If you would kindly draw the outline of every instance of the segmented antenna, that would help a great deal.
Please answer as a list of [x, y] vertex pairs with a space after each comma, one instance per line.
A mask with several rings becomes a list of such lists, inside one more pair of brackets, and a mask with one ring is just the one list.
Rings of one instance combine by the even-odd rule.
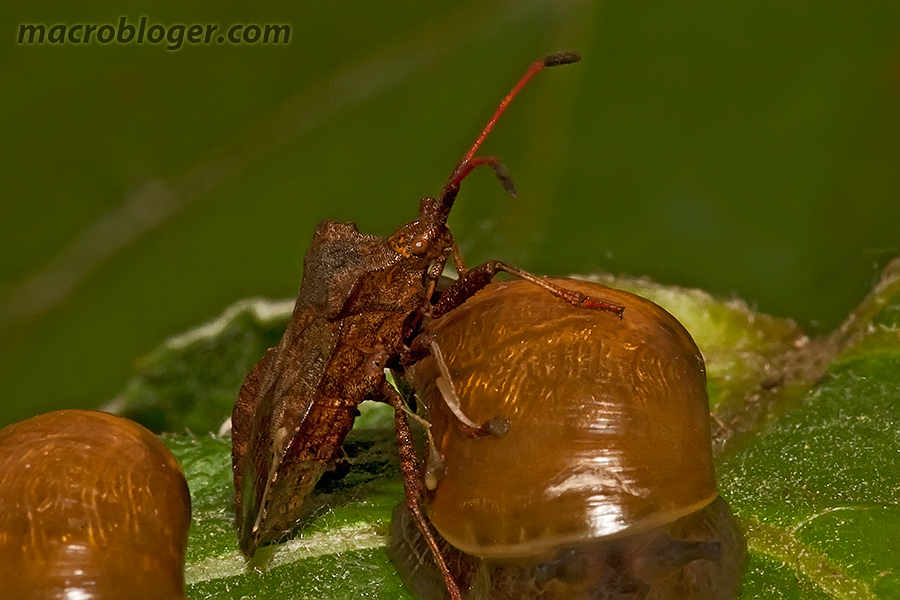
[[[441, 192], [440, 198], [442, 203], [452, 203], [461, 182], [475, 167], [484, 164], [492, 166], [496, 175], [507, 192], [512, 196], [516, 197], [516, 189], [508, 172], [501, 162], [494, 156], [478, 157], [474, 156], [479, 148], [493, 128], [499, 118], [519, 91], [540, 71], [546, 67], [550, 67], [577, 62], [581, 59], [580, 54], [572, 52], [561, 52], [546, 57], [533, 63], [518, 82], [504, 98], [487, 124], [476, 139], [474, 143], [455, 168]], [[449, 205], [444, 209], [449, 211]]]

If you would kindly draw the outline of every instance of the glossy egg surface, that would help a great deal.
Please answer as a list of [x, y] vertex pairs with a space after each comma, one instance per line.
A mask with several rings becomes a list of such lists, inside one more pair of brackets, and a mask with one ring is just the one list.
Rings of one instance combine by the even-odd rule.
[[510, 423], [505, 436], [472, 436], [447, 409], [436, 381], [442, 377], [434, 356], [424, 359], [412, 368], [417, 394], [426, 406], [439, 452], [446, 466], [428, 507], [429, 518], [441, 535], [456, 548], [475, 556], [501, 558], [538, 555], [559, 547], [592, 539], [631, 535], [674, 521], [709, 504], [718, 495], [712, 459], [704, 361], [690, 335], [675, 318], [659, 306], [633, 294], [584, 281], [560, 279], [554, 283], [625, 307], [623, 318], [597, 310], [577, 309], [533, 284], [519, 280], [492, 284], [450, 313], [431, 322], [426, 329], [441, 350], [463, 413], [478, 424], [499, 416]]
[[190, 518], [190, 498], [186, 482], [178, 463], [157, 436], [135, 422], [105, 413], [66, 409], [38, 416], [0, 430], [0, 598], [85, 600], [128, 599], [168, 600], [184, 598], [183, 565]]

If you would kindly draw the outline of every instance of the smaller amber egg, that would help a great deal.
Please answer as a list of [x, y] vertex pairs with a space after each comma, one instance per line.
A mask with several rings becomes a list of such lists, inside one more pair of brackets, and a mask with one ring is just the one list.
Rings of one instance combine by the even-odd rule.
[[184, 598], [184, 561], [190, 517], [190, 499], [186, 480], [176, 460], [157, 436], [133, 421], [106, 413], [65, 409], [36, 417], [0, 429], [0, 598], [63, 600], [179, 600]]

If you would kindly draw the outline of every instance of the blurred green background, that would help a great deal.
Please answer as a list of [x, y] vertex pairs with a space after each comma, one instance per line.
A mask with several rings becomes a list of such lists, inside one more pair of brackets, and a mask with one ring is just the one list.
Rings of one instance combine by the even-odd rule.
[[[450, 2], [222, 4], [218, 2], [12, 3], [0, 5], [0, 209], [0, 425], [62, 406], [97, 406], [120, 390], [138, 358], [168, 336], [213, 317], [238, 298], [295, 295], [312, 230], [320, 219], [354, 220], [363, 232], [385, 235], [414, 216], [420, 195], [435, 194], [501, 98], [532, 60], [558, 50], [580, 51], [583, 63], [543, 72], [514, 103], [484, 148], [503, 159], [520, 189], [517, 201], [507, 197], [488, 171], [476, 171], [464, 185], [450, 223], [470, 264], [498, 257], [545, 275], [610, 271], [741, 297], [765, 312], [794, 318], [812, 333], [833, 329], [870, 287], [881, 265], [900, 252], [900, 3], [736, 3]], [[160, 45], [16, 45], [20, 23], [116, 23], [123, 14], [134, 24], [145, 14], [151, 23], [291, 24], [289, 45], [187, 45], [172, 53]]]

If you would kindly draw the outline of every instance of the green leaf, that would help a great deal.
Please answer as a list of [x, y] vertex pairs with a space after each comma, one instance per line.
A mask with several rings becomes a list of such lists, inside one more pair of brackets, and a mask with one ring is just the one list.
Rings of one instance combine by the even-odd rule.
[[[795, 405], [789, 407], [719, 467], [723, 493], [747, 530], [748, 541], [755, 560], [775, 562], [791, 568], [797, 581], [829, 598], [896, 598], [900, 588], [900, 363], [900, 328], [895, 317], [900, 303], [900, 260], [888, 266], [878, 287], [837, 332], [820, 343], [835, 350], [837, 356], [820, 378]], [[772, 584], [765, 569], [754, 568], [745, 584], [747, 597], [762, 597]]]
[[[750, 554], [743, 598], [896, 598], [900, 586], [900, 362], [900, 259], [887, 267], [878, 285], [833, 334], [811, 340], [791, 321], [760, 314], [738, 301], [721, 302], [704, 292], [656, 284], [643, 279], [591, 278], [647, 296], [675, 314], [691, 330], [708, 363], [711, 402], [722, 424], [717, 435], [720, 487], [746, 533]], [[347, 476], [319, 484], [309, 519], [293, 540], [265, 549], [249, 564], [239, 552], [234, 531], [229, 438], [211, 434], [228, 415], [240, 381], [273, 333], [284, 327], [290, 305], [255, 300], [239, 303], [214, 321], [170, 340], [149, 356], [116, 405], [130, 414], [157, 414], [159, 407], [178, 407], [169, 422], [175, 430], [190, 428], [196, 433], [165, 435], [164, 439], [182, 464], [190, 484], [194, 513], [186, 569], [190, 598], [301, 598], [406, 598], [384, 550], [391, 510], [403, 497], [389, 407], [367, 402], [345, 446], [352, 466]], [[223, 382], [201, 398], [187, 400], [203, 381]], [[247, 344], [250, 350], [224, 349], [235, 342]]]

